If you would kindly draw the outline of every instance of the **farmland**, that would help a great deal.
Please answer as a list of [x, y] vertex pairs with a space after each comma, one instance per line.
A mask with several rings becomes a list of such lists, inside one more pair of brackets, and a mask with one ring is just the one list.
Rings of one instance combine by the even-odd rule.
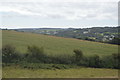
[[2, 32], [3, 36], [2, 41], [3, 39], [3, 45], [7, 44], [11, 44], [15, 46], [16, 48], [17, 46], [17, 50], [23, 53], [27, 52], [26, 51], [26, 47], [29, 45], [35, 45], [39, 47], [44, 47], [45, 50], [47, 54], [52, 56], [56, 55], [63, 54], [72, 55], [74, 49], [78, 49], [82, 50], [85, 55], [92, 55], [97, 54], [101, 56], [104, 55], [109, 55], [113, 53], [117, 53], [118, 51], [118, 46], [116, 45], [106, 44], [97, 42], [93, 42], [89, 41], [81, 40], [70, 38], [55, 37], [53, 36], [43, 35], [30, 33], [26, 33], [13, 31], [4, 31]]
[[[88, 56], [96, 54], [100, 56], [105, 56], [110, 55], [114, 53], [118, 53], [118, 46], [116, 45], [101, 43], [97, 42], [93, 42], [89, 41], [81, 40], [70, 38], [65, 38], [52, 36], [36, 34], [23, 32], [9, 31], [4, 30], [2, 34], [3, 35], [2, 42], [3, 40], [3, 45], [9, 44], [15, 46], [19, 52], [23, 54], [26, 53], [28, 44], [29, 45], [35, 45], [39, 47], [43, 47], [45, 50], [45, 54], [49, 55], [50, 56], [58, 56], [62, 54], [65, 55], [70, 55], [74, 54], [73, 50], [75, 49], [79, 49], [83, 51], [84, 55]], [[118, 77], [118, 69], [114, 69], [94, 68], [81, 67], [77, 68], [61, 69], [29, 69], [25, 68], [25, 69], [18, 66], [5, 66], [7, 67], [3, 67], [3, 73], [2, 71], [3, 78], [88, 78], [93, 77], [106, 78], [114, 78]]]
[[118, 70], [112, 69], [102, 69], [88, 68], [84, 68], [72, 69], [68, 69], [58, 70], [60, 69], [52, 70], [45, 69], [31, 70], [18, 68], [10, 67], [7, 67], [3, 68], [3, 78], [92, 78], [90, 77], [97, 78], [117, 78], [118, 76]]

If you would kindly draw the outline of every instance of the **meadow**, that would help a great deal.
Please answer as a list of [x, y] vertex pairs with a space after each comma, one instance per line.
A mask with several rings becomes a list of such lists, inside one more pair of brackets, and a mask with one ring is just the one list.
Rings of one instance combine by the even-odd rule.
[[85, 68], [69, 69], [59, 69], [53, 70], [45, 69], [41, 69], [33, 70], [23, 69], [15, 67], [11, 66], [13, 67], [7, 67], [3, 68], [3, 78], [118, 78], [118, 70], [116, 69], [105, 69], [89, 68]]
[[38, 34], [28, 33], [23, 32], [9, 31], [3, 31], [2, 34], [2, 43], [3, 45], [10, 44], [16, 47], [18, 51], [20, 51], [22, 53], [26, 53], [27, 47], [29, 45], [34, 45], [40, 47], [44, 47], [45, 51], [45, 53], [46, 53], [51, 56], [56, 56], [60, 54], [69, 55], [75, 54], [73, 52], [74, 49], [78, 49], [82, 50], [82, 52], [86, 55], [92, 55], [96, 54], [100, 56], [109, 55], [113, 54], [114, 53], [118, 53], [118, 47], [117, 45], [107, 44], [103, 43], [95, 42], [88, 41], [75, 39], [71, 38], [67, 38], [51, 36]]
[[[85, 54], [83, 55], [90, 56], [96, 54], [100, 56], [106, 56], [110, 55], [114, 53], [118, 53], [118, 47], [117, 45], [107, 44], [103, 43], [95, 42], [88, 41], [75, 39], [71, 38], [67, 38], [51, 36], [38, 34], [24, 32], [8, 31], [4, 30], [3, 32], [2, 30], [2, 45], [10, 44], [11, 45], [15, 46], [18, 51], [22, 53], [26, 53], [27, 49], [27, 46], [32, 45], [38, 46], [39, 48], [43, 47], [45, 49], [45, 53], [50, 56], [68, 55], [72, 55], [74, 54], [73, 50], [76, 49], [83, 50], [81, 51]], [[92, 78], [90, 77], [99, 78], [117, 78], [118, 76], [118, 69], [116, 69], [92, 68], [82, 67], [78, 68], [60, 69], [25, 69], [18, 66], [5, 66], [7, 67], [3, 67], [2, 77], [5, 78]]]

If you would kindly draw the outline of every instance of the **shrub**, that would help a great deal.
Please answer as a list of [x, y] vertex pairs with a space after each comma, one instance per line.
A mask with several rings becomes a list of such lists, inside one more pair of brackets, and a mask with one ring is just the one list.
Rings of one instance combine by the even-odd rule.
[[2, 59], [3, 63], [7, 63], [5, 64], [10, 63], [18, 62], [20, 59], [20, 57], [14, 46], [10, 45], [5, 45], [4, 47], [3, 45], [2, 52]]
[[26, 55], [25, 56], [27, 57], [27, 61], [30, 62], [38, 63], [39, 62], [44, 62], [45, 61], [45, 57], [46, 57], [44, 53], [44, 48], [42, 47], [40, 48], [36, 46], [28, 46], [28, 51]]
[[119, 64], [120, 58], [120, 54], [111, 54], [113, 55], [106, 56], [102, 58], [102, 65], [101, 63], [102, 67], [107, 68], [113, 68], [120, 69], [120, 62]]
[[112, 56], [106, 56], [102, 57], [101, 67], [102, 66], [104, 68], [114, 68], [113, 65], [113, 60]]
[[[66, 69], [76, 67], [72, 65], [76, 65], [89, 67], [102, 68], [111, 68], [120, 69], [120, 62], [119, 64], [120, 58], [120, 54], [114, 54], [107, 56], [105, 56], [101, 58], [97, 55], [92, 56], [88, 57], [89, 56], [84, 56], [82, 51], [77, 49], [74, 50], [75, 55], [70, 55], [66, 54], [50, 56], [46, 55], [45, 56], [44, 49], [43, 47], [40, 48], [36, 46], [28, 46], [28, 52], [25, 54], [19, 54], [19, 52], [17, 52], [14, 46], [10, 45], [5, 45], [4, 47], [3, 45], [2, 51], [2, 55], [3, 67], [6, 66], [15, 65], [16, 63], [20, 63], [19, 64], [22, 68], [33, 69], [40, 69], [38, 68], [47, 69]], [[47, 64], [44, 64], [45, 63]]]
[[61, 54], [63, 55], [58, 55], [51, 57], [52, 63], [61, 64], [72, 64], [74, 60], [74, 57], [70, 55], [66, 54]]
[[120, 69], [120, 62], [119, 64], [120, 58], [120, 54], [119, 53], [117, 54], [112, 54], [113, 60], [113, 64], [114, 68]]
[[100, 64], [101, 61], [99, 56], [98, 55], [94, 55], [94, 56], [89, 57], [89, 67], [93, 67], [97, 68], [101, 67]]
[[82, 60], [80, 61], [78, 65], [83, 66], [84, 66], [88, 67], [89, 65], [89, 61], [88, 57], [83, 56]]
[[80, 64], [81, 60], [82, 62], [83, 56], [83, 52], [80, 50], [76, 49], [74, 50], [75, 56], [75, 60], [77, 64]]

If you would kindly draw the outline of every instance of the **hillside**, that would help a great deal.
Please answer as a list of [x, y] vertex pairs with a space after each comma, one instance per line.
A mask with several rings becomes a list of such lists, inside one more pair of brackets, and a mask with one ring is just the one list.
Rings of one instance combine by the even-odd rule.
[[119, 33], [118, 30], [120, 29], [119, 25], [118, 27], [99, 27], [85, 28], [64, 28], [66, 29], [62, 28], [33, 28], [19, 29], [14, 29], [14, 30], [22, 32], [31, 32], [41, 34], [51, 35], [63, 37], [74, 38], [85, 40], [95, 41], [100, 42], [108, 42], [112, 40], [116, 37], [118, 38]]
[[89, 41], [81, 40], [70, 38], [65, 38], [52, 36], [37, 34], [32, 33], [22, 32], [11, 31], [3, 30], [2, 35], [3, 35], [2, 42], [3, 40], [3, 45], [7, 44], [11, 44], [17, 47], [17, 50], [21, 51], [19, 52], [24, 52], [25, 54], [26, 48], [29, 45], [35, 45], [40, 47], [44, 47], [45, 48], [45, 52], [50, 55], [53, 56], [51, 55], [66, 54], [71, 54], [69, 55], [73, 54], [73, 50], [75, 49], [79, 49], [82, 50], [85, 55], [91, 55], [95, 54], [102, 55], [108, 55], [113, 53], [117, 53], [118, 51], [117, 47], [118, 47], [117, 45], [105, 44], [106, 43], [93, 42]]

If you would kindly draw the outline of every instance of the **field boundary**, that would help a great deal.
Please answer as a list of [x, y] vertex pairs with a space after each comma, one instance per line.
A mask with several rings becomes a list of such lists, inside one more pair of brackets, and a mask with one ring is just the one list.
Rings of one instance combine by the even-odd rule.
[[119, 78], [4, 78], [1, 80], [119, 80]]

